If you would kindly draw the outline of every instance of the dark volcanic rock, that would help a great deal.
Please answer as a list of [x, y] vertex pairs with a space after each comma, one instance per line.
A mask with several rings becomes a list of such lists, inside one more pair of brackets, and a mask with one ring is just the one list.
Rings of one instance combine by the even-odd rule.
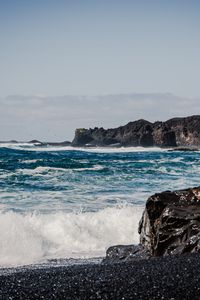
[[99, 128], [95, 127], [94, 129], [84, 129], [84, 128], [76, 130], [74, 139], [72, 142], [72, 146], [85, 146], [89, 145], [100, 146], [107, 146], [113, 144], [124, 146], [130, 146], [128, 145], [137, 146], [139, 145], [144, 146], [153, 146], [152, 123], [144, 120], [140, 120], [128, 123], [127, 125], [114, 129], [109, 129], [105, 130], [104, 128]]
[[164, 147], [175, 147], [177, 146], [176, 139], [175, 131], [170, 129], [172, 128], [165, 123], [160, 122], [156, 122], [153, 126], [153, 136], [154, 144], [155, 146]]
[[45, 145], [52, 146], [70, 146], [71, 144], [72, 143], [68, 141], [65, 141], [61, 142], [46, 142]]
[[133, 261], [151, 258], [151, 257], [173, 255], [187, 253], [200, 253], [200, 187], [196, 187], [172, 192], [171, 191], [167, 191], [155, 194], [148, 198], [145, 209], [139, 224], [140, 244], [138, 245], [118, 245], [109, 247], [106, 253], [106, 258], [102, 261], [105, 263], [110, 263], [124, 261]]
[[199, 148], [190, 146], [186, 147], [188, 146], [184, 147], [178, 147], [171, 149], [167, 150], [171, 152], [172, 151], [181, 151], [184, 152], [182, 151], [187, 152], [192, 152], [199, 151]]
[[128, 123], [127, 125], [116, 128], [110, 129], [99, 128], [89, 129], [82, 128], [76, 130], [74, 139], [72, 142], [72, 146], [108, 146], [112, 145], [131, 146], [140, 146], [147, 147], [154, 146], [165, 147], [188, 146], [200, 146], [200, 116], [190, 116], [192, 117], [181, 118], [177, 118], [171, 119], [165, 122], [158, 122], [152, 123], [142, 119], [140, 120]]
[[70, 146], [71, 144], [72, 143], [68, 141], [58, 142], [43, 142], [36, 140], [31, 140], [33, 141], [29, 141], [28, 143], [36, 145], [45, 146]]
[[154, 256], [181, 254], [187, 252], [200, 252], [200, 187], [197, 187], [189, 189], [176, 191], [173, 192], [167, 191], [153, 195], [147, 201], [145, 210], [141, 219], [139, 227], [140, 239], [141, 244]]
[[80, 129], [76, 129], [75, 134], [74, 140], [73, 140], [72, 144], [75, 146], [79, 146], [86, 145], [91, 142], [93, 141], [93, 139], [91, 135], [91, 130], [89, 130], [82, 128], [78, 128]]
[[174, 118], [167, 121], [166, 124], [168, 126], [172, 129], [171, 130], [175, 132], [177, 146], [185, 146], [192, 145], [199, 146], [200, 144], [200, 116], [190, 116], [192, 117], [182, 118]]
[[27, 143], [39, 145], [43, 145], [43, 142], [36, 140], [32, 140]]
[[145, 259], [150, 257], [150, 254], [143, 245], [139, 244], [140, 245], [118, 245], [109, 247], [106, 252], [106, 258], [102, 261], [105, 263], [110, 263], [122, 261], [137, 261], [135, 260]]

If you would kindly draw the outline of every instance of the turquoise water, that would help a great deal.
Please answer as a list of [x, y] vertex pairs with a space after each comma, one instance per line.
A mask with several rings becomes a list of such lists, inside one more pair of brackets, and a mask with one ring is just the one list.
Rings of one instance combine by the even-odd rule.
[[106, 153], [102, 149], [89, 151], [73, 150], [58, 150], [49, 148], [41, 149], [34, 146], [30, 149], [22, 146], [16, 149], [0, 147], [0, 184], [1, 204], [5, 209], [17, 211], [21, 212], [38, 210], [43, 212], [63, 210], [66, 211], [76, 211], [81, 209], [87, 211], [96, 211], [103, 208], [120, 204], [144, 205], [147, 197], [154, 193], [169, 189], [182, 188], [199, 184], [200, 174], [200, 152], [141, 151], [137, 152], [136, 150], [128, 152], [128, 149], [120, 150], [113, 150]]
[[[193, 152], [169, 151], [154, 148], [150, 149], [136, 148], [102, 149], [75, 149], [68, 147], [62, 148], [50, 147], [43, 148], [38, 146], [26, 144], [0, 144], [0, 265], [4, 266], [39, 262], [51, 258], [76, 257], [88, 257], [102, 255], [107, 247], [116, 243], [127, 243], [137, 242], [138, 237], [137, 230], [137, 225], [147, 198], [155, 192], [178, 189], [199, 185], [200, 179], [200, 152]], [[15, 247], [15, 252], [11, 251], [13, 243]], [[27, 251], [31, 244], [33, 250]]]

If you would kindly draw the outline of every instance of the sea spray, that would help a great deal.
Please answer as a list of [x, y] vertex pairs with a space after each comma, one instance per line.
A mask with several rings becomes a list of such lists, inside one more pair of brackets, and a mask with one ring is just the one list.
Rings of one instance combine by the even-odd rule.
[[125, 244], [138, 243], [138, 222], [141, 216], [142, 211], [142, 207], [126, 206], [123, 207], [107, 208], [97, 212], [65, 213], [62, 212], [49, 214], [28, 213], [22, 214], [11, 212], [0, 212], [0, 267], [23, 265], [44, 262], [48, 259], [54, 258], [86, 258], [104, 256], [106, 248], [114, 244]]

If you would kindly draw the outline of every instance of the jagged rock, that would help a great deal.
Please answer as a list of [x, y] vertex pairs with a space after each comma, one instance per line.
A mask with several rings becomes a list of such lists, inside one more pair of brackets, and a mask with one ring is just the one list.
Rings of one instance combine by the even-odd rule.
[[71, 144], [72, 143], [68, 141], [65, 141], [61, 142], [50, 142], [42, 143], [48, 146], [70, 146]]
[[123, 261], [132, 261], [148, 258], [150, 257], [150, 254], [143, 245], [139, 244], [140, 245], [118, 245], [109, 247], [106, 252], [106, 258], [102, 261], [105, 263], [109, 263]]
[[187, 252], [200, 252], [200, 187], [193, 188], [171, 192], [172, 191], [167, 191], [153, 195], [147, 200], [145, 209], [139, 225], [140, 243], [150, 252], [152, 256], [158, 256], [180, 254]]
[[165, 122], [158, 122], [152, 123], [142, 119], [140, 120], [128, 123], [127, 125], [116, 128], [108, 129], [100, 128], [88, 129], [82, 128], [76, 130], [74, 139], [72, 142], [72, 146], [108, 146], [112, 145], [131, 146], [140, 146], [147, 147], [154, 146], [165, 147], [188, 146], [200, 146], [200, 116], [190, 116], [192, 117], [181, 118], [177, 118], [171, 119]]
[[190, 146], [186, 147], [178, 147], [171, 149], [167, 150], [171, 152], [172, 151], [177, 151], [192, 152], [199, 151], [199, 148]]
[[157, 256], [175, 255], [178, 254], [200, 252], [200, 187], [196, 187], [172, 192], [170, 191], [166, 191], [161, 193], [157, 193], [148, 198], [145, 209], [139, 224], [140, 244], [138, 245], [118, 245], [109, 247], [106, 253], [106, 258], [102, 261], [106, 263], [145, 259]]
[[17, 144], [19, 142], [15, 140], [11, 140], [9, 141], [0, 141], [1, 144], [12, 143], [13, 144]]
[[171, 127], [167, 125], [165, 124], [167, 123], [157, 122], [153, 124], [153, 138], [154, 144], [155, 146], [164, 147], [175, 147], [177, 146], [176, 139], [175, 131], [171, 130]]
[[34, 140], [29, 141], [28, 143], [32, 144], [36, 144], [40, 145], [44, 144], [42, 142], [34, 139]]
[[166, 122], [166, 125], [170, 127], [173, 132], [174, 130], [176, 137], [176, 142], [177, 146], [185, 146], [192, 145], [199, 146], [200, 144], [200, 116], [190, 116], [192, 117], [182, 118], [175, 118], [171, 119]]
[[75, 146], [79, 146], [86, 145], [94, 140], [92, 139], [94, 138], [92, 138], [90, 130], [89, 130], [82, 128], [78, 128], [80, 129], [76, 129], [75, 134], [75, 136], [72, 144]]
[[27, 143], [33, 144], [39, 146], [37, 145], [42, 146], [70, 146], [71, 144], [72, 143], [68, 141], [58, 142], [43, 142], [36, 140], [32, 140]]

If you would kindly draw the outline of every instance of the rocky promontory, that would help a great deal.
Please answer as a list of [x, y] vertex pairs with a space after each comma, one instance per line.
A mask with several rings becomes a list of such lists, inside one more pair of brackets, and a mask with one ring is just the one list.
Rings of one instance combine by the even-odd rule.
[[159, 121], [152, 123], [148, 121], [141, 119], [133, 122], [129, 122], [127, 125], [116, 128], [108, 129], [100, 128], [88, 129], [82, 128], [76, 129], [75, 136], [72, 142], [73, 147], [74, 146], [135, 146], [150, 147], [154, 146], [161, 147], [181, 147], [200, 146], [200, 115], [181, 118], [174, 118], [164, 122]]

